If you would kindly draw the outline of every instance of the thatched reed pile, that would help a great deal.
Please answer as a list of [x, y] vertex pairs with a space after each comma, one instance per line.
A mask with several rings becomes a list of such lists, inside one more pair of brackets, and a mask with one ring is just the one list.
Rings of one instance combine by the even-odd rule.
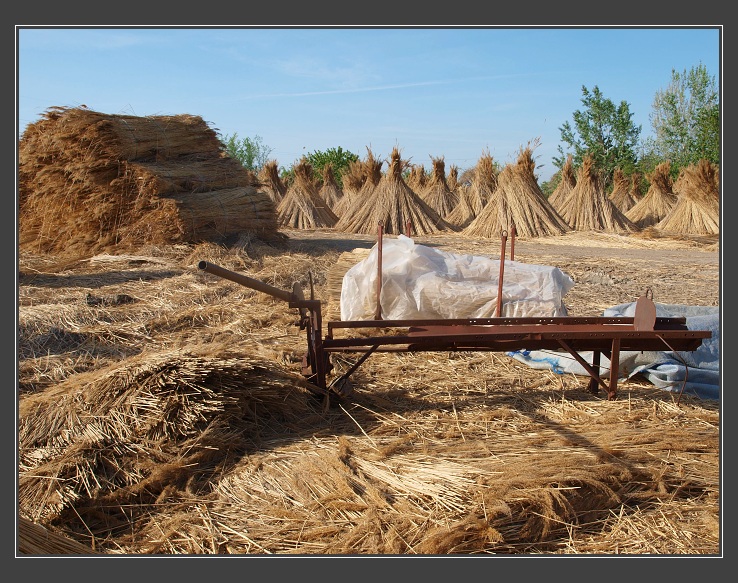
[[261, 169], [257, 176], [263, 191], [267, 193], [270, 198], [275, 204], [275, 206], [279, 204], [286, 193], [287, 187], [279, 174], [278, 165], [277, 160], [268, 160]]
[[319, 195], [332, 210], [336, 207], [337, 203], [343, 198], [343, 192], [336, 180], [332, 163], [326, 163], [322, 170], [322, 183], [319, 190]]
[[638, 201], [633, 192], [633, 180], [626, 176], [621, 168], [616, 168], [613, 173], [613, 189], [609, 196], [611, 201], [620, 211], [624, 213], [634, 206]]
[[284, 197], [277, 207], [278, 223], [282, 227], [305, 229], [332, 228], [338, 220], [337, 216], [320, 196], [318, 187], [312, 177], [313, 170], [312, 165], [303, 157], [299, 162], [294, 165], [294, 181], [289, 185]]
[[658, 230], [670, 233], [683, 234], [720, 234], [720, 196], [718, 167], [707, 160], [703, 159], [696, 164], [690, 165], [682, 169], [678, 178], [674, 184], [674, 191], [677, 196], [677, 201], [665, 217], [654, 226]]
[[452, 164], [449, 168], [447, 179], [447, 183], [449, 188], [452, 192], [456, 192], [459, 185], [459, 170], [458, 165]]
[[45, 555], [100, 555], [91, 547], [83, 544], [60, 533], [33, 522], [21, 516], [17, 519], [18, 531], [18, 537], [17, 554], [38, 556]]
[[445, 162], [443, 157], [431, 157], [432, 163], [432, 171], [429, 179], [423, 190], [416, 193], [441, 217], [446, 218], [457, 204], [460, 196], [451, 190], [446, 180], [445, 169]]
[[[497, 175], [497, 186], [481, 213], [461, 232], [465, 235], [475, 237], [499, 238], [503, 230], [510, 234], [513, 224], [518, 235], [524, 237], [537, 237], [563, 234], [569, 230], [568, 226], [553, 208], [543, 194], [534, 175], [535, 163], [532, 156], [532, 147], [521, 148], [516, 165], [509, 164]], [[480, 174], [478, 166], [476, 175]]]
[[668, 160], [657, 165], [647, 177], [650, 185], [645, 195], [632, 207], [625, 213], [626, 217], [641, 229], [654, 225], [663, 219], [677, 202], [677, 196], [673, 190], [673, 182], [670, 175], [671, 164]]
[[177, 492], [203, 493], [210, 488], [208, 482], [241, 456], [260, 447], [270, 418], [303, 418], [308, 411], [300, 395], [302, 379], [275, 363], [241, 355], [232, 359], [207, 356], [208, 349], [192, 351], [173, 350], [131, 358], [96, 371], [76, 375], [43, 392], [27, 396], [18, 407], [18, 446], [19, 464], [18, 501], [20, 514], [29, 520], [49, 522], [64, 519], [76, 524], [80, 519], [87, 529], [135, 520], [135, 506], [145, 513]]
[[417, 194], [418, 194], [424, 191], [428, 183], [428, 176], [423, 165], [421, 164], [411, 165], [406, 181], [407, 185]]
[[568, 155], [566, 160], [560, 171], [560, 181], [554, 190], [548, 198], [548, 200], [555, 210], [561, 214], [562, 209], [561, 205], [566, 198], [576, 185], [576, 178], [573, 166], [573, 160], [572, 155]]
[[332, 210], [340, 218], [349, 209], [353, 206], [361, 189], [368, 177], [366, 168], [363, 160], [357, 159], [349, 162], [348, 166], [342, 175], [343, 195], [337, 202]]
[[457, 189], [459, 197], [459, 202], [445, 220], [461, 230], [465, 229], [482, 211], [497, 187], [497, 174], [493, 158], [486, 150], [482, 155], [473, 169], [464, 173], [465, 179], [460, 181]]
[[562, 204], [561, 216], [573, 230], [584, 230], [607, 231], [617, 233], [630, 233], [638, 230], [614, 204], [608, 197], [604, 189], [602, 178], [595, 166], [591, 155], [586, 155], [578, 172], [576, 184]]
[[388, 169], [381, 177], [369, 196], [361, 194], [358, 207], [351, 209], [344, 214], [336, 226], [336, 230], [351, 233], [376, 234], [380, 221], [383, 225], [383, 232], [389, 234], [405, 234], [407, 222], [411, 224], [412, 234], [424, 235], [452, 229], [438, 214], [407, 185], [402, 176], [404, 165], [399, 151], [395, 146], [388, 162]]
[[109, 115], [82, 108], [49, 108], [39, 121], [28, 126], [19, 143], [19, 246], [34, 252], [86, 256], [113, 249], [130, 249], [146, 244], [210, 241], [223, 241], [248, 232], [266, 240], [276, 238], [276, 215], [274, 205], [266, 194], [258, 190], [253, 175], [236, 160], [226, 154], [215, 132], [200, 117], [189, 115], [139, 117], [126, 115]]

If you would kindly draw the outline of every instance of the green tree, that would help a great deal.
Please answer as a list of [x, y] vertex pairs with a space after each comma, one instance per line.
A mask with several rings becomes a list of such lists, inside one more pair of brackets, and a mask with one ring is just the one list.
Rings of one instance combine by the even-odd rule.
[[247, 137], [239, 138], [238, 133], [231, 134], [220, 137], [226, 151], [230, 156], [238, 160], [245, 168], [258, 173], [264, 165], [269, 159], [272, 149], [265, 145], [262, 138], [257, 135], [252, 138]]
[[[573, 126], [567, 121], [560, 128], [562, 141], [572, 150], [573, 164], [576, 169], [580, 166], [585, 155], [591, 154], [598, 169], [603, 173], [606, 188], [611, 184], [613, 172], [618, 167], [628, 175], [635, 169], [637, 161], [636, 150], [640, 138], [641, 127], [634, 124], [628, 103], [622, 100], [617, 106], [609, 99], [604, 97], [597, 85], [590, 91], [582, 85], [582, 103], [585, 109], [575, 111], [573, 115]], [[558, 149], [560, 156], [553, 158], [554, 164], [560, 171], [568, 154], [559, 144]]]
[[330, 148], [324, 151], [316, 151], [308, 153], [306, 157], [309, 163], [312, 165], [315, 179], [318, 180], [322, 179], [323, 169], [327, 163], [332, 164], [335, 179], [340, 188], [343, 188], [342, 180], [342, 176], [348, 167], [350, 163], [360, 159], [357, 155], [340, 147], [334, 148]]
[[[343, 189], [342, 177], [351, 162], [358, 160], [359, 156], [341, 148], [340, 146], [336, 148], [330, 148], [325, 151], [318, 151], [310, 152], [306, 155], [300, 158], [300, 160], [306, 160], [311, 166], [313, 170], [312, 178], [317, 182], [322, 181], [323, 173], [323, 169], [326, 164], [331, 163], [333, 168], [334, 177], [339, 187]], [[294, 166], [297, 161], [290, 168], [284, 169], [281, 173], [281, 177], [285, 184], [289, 184], [294, 178]]]
[[669, 87], [656, 93], [650, 120], [655, 137], [646, 144], [646, 153], [656, 158], [671, 160], [672, 175], [677, 176], [681, 168], [693, 164], [704, 158], [716, 164], [720, 163], [720, 112], [719, 95], [714, 76], [710, 76], [705, 66], [701, 64], [679, 73], [673, 69]]

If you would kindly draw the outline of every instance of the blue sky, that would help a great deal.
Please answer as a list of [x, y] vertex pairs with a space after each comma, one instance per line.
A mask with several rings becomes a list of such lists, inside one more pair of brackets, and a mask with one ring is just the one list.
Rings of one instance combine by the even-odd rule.
[[539, 140], [534, 152], [540, 180], [548, 180], [556, 170], [552, 159], [562, 144], [560, 128], [582, 105], [582, 87], [597, 87], [616, 104], [626, 101], [643, 138], [651, 134], [650, 115], [655, 94], [669, 86], [673, 69], [680, 73], [702, 64], [719, 84], [722, 47], [719, 27], [627, 27], [427, 28], [308, 28], [179, 28], [153, 27], [17, 28], [16, 82], [18, 135], [50, 107], [83, 105], [100, 112], [143, 116], [185, 114], [199, 115], [222, 135], [260, 137], [280, 166], [289, 166], [304, 154], [340, 147], [365, 158], [368, 147], [379, 159], [386, 159], [395, 146], [407, 160], [431, 168], [431, 157], [444, 157], [447, 170], [453, 164], [463, 169], [473, 166], [486, 151], [502, 165], [516, 160], [520, 148]]

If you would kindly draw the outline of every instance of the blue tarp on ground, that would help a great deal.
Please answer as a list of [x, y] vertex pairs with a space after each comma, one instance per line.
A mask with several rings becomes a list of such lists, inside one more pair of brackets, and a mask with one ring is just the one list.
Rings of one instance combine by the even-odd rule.
[[[720, 396], [720, 308], [713, 306], [695, 306], [655, 303], [657, 317], [685, 317], [687, 328], [693, 330], [708, 330], [712, 332], [712, 337], [703, 341], [701, 346], [693, 352], [621, 351], [619, 361], [619, 379], [625, 379], [639, 373], [659, 388], [678, 393], [691, 394], [703, 399], [719, 400]], [[551, 370], [560, 374], [568, 373], [589, 376], [582, 366], [566, 351], [534, 350], [536, 351], [520, 350], [506, 353], [517, 360], [534, 368]], [[609, 307], [602, 315], [608, 317], [632, 317], [635, 312], [635, 302]], [[600, 366], [604, 368], [603, 377], [609, 377], [609, 360], [602, 354]], [[581, 352], [584, 361], [592, 364], [592, 352]]]

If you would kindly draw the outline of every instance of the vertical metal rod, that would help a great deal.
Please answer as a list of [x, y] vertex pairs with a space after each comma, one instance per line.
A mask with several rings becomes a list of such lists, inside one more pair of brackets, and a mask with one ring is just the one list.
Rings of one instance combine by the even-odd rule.
[[516, 234], [516, 228], [514, 223], [513, 221], [511, 228], [511, 253], [510, 257], [511, 261], [514, 261], [515, 242]]
[[411, 237], [412, 233], [412, 221], [408, 218], [405, 225], [405, 235], [409, 238]]
[[502, 230], [502, 237], [500, 257], [500, 266], [497, 301], [496, 311], [495, 315], [498, 317], [502, 317], [502, 301], [503, 285], [504, 267], [506, 251], [507, 231]]
[[378, 268], [376, 293], [377, 297], [375, 314], [374, 316], [375, 320], [382, 320], [381, 311], [381, 301], [382, 279], [382, 251], [383, 229], [383, 222], [379, 220], [378, 227], [378, 232], [377, 249], [378, 255], [377, 264]]
[[615, 337], [612, 341], [612, 349], [610, 357], [610, 382], [608, 394], [608, 400], [614, 400], [617, 395], [617, 388], [619, 372], [620, 339]]

